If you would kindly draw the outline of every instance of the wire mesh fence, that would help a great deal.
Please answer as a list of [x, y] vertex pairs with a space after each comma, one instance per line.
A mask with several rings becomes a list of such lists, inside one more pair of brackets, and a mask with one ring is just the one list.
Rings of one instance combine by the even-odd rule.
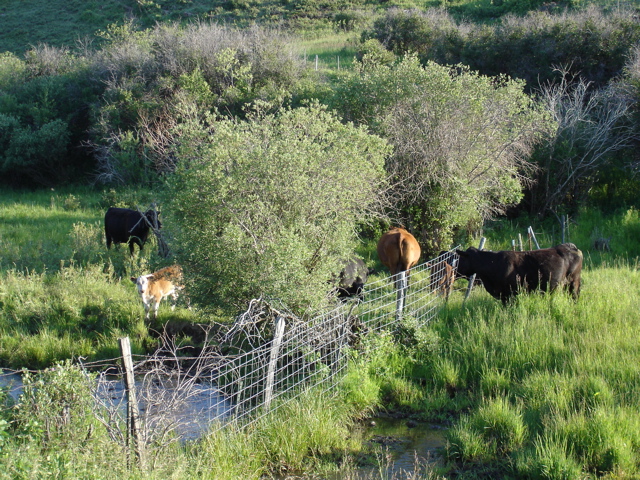
[[[142, 419], [144, 442], [157, 444], [194, 438], [204, 431], [219, 428], [229, 423], [245, 426], [257, 421], [269, 412], [294, 399], [310, 387], [333, 393], [346, 368], [349, 348], [355, 347], [364, 335], [383, 330], [392, 330], [398, 327], [403, 318], [410, 318], [418, 324], [425, 325], [435, 317], [450, 293], [455, 265], [455, 255], [452, 250], [413, 268], [408, 279], [402, 273], [367, 284], [360, 296], [343, 301], [337, 300], [335, 306], [308, 318], [298, 318], [277, 301], [262, 299], [251, 300], [248, 310], [238, 317], [233, 324], [214, 333], [206, 332], [209, 339], [200, 355], [186, 358], [170, 336], [162, 340], [164, 347], [152, 356], [136, 359], [134, 366], [136, 391]], [[99, 373], [92, 389], [96, 400], [96, 415], [109, 430], [113, 438], [125, 443], [127, 413], [122, 374], [112, 368]], [[226, 345], [225, 352], [221, 353], [220, 345]]]

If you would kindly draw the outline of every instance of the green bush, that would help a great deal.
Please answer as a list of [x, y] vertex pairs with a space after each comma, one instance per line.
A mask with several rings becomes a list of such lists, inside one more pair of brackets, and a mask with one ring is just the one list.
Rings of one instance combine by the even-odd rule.
[[68, 360], [49, 369], [33, 374], [27, 371], [23, 372], [23, 393], [16, 409], [15, 418], [18, 428], [36, 439], [41, 439], [46, 442], [61, 438], [72, 442], [77, 438], [80, 431], [89, 427], [93, 417], [92, 377]]
[[493, 78], [481, 76], [462, 66], [451, 68], [431, 62], [423, 67], [415, 55], [403, 57], [393, 64], [367, 62], [366, 56], [356, 70], [338, 79], [332, 104], [348, 120], [367, 125], [394, 145], [394, 153], [386, 162], [387, 173], [394, 181], [392, 186], [396, 209], [393, 213], [416, 235], [425, 255], [432, 256], [452, 243], [455, 231], [479, 225], [484, 219], [521, 200], [527, 171], [530, 166], [524, 159], [552, 126], [549, 117], [523, 91], [523, 84], [503, 77]]
[[346, 125], [317, 105], [255, 119], [249, 122], [217, 121], [211, 131], [199, 123], [185, 124], [180, 131], [179, 162], [174, 173], [167, 177], [163, 206], [169, 241], [179, 263], [183, 265], [191, 294], [204, 305], [226, 308], [243, 308], [250, 299], [265, 296], [274, 297], [299, 310], [324, 304], [330, 286], [327, 282], [340, 268], [340, 259], [351, 257], [355, 244], [355, 225], [380, 209], [384, 157], [389, 148], [383, 140], [366, 133], [365, 129]]

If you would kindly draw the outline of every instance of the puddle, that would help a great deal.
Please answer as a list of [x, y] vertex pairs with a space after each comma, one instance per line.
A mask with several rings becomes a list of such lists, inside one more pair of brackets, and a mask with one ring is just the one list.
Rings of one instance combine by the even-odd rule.
[[401, 479], [408, 478], [415, 478], [425, 467], [434, 466], [441, 458], [441, 450], [445, 445], [445, 429], [439, 426], [405, 419], [378, 417], [369, 420], [362, 428], [363, 441], [379, 445], [382, 451], [382, 458], [379, 458], [380, 466], [358, 469], [357, 475], [352, 477], [355, 480], [377, 478]]

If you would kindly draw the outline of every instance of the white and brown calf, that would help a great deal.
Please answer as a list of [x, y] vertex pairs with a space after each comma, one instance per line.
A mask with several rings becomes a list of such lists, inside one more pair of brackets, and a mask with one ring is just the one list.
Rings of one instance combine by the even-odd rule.
[[145, 310], [145, 319], [149, 319], [151, 307], [153, 305], [154, 317], [156, 317], [161, 300], [166, 297], [171, 296], [173, 300], [172, 309], [174, 311], [179, 291], [183, 289], [182, 280], [182, 271], [181, 267], [177, 265], [167, 267], [163, 268], [151, 274], [144, 275], [137, 277], [131, 277], [132, 282], [136, 283], [138, 292], [142, 299]]

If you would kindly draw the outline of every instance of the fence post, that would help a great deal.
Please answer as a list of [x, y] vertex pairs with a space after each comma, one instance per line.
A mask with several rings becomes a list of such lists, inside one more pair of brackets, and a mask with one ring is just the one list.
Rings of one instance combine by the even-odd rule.
[[528, 228], [528, 233], [530, 238], [533, 239], [537, 249], [540, 249], [540, 247], [536, 238], [532, 227], [530, 225]]
[[275, 330], [270, 353], [270, 358], [268, 368], [265, 388], [264, 401], [265, 408], [268, 412], [273, 396], [273, 389], [275, 373], [276, 368], [285, 327], [285, 321], [283, 317], [277, 316], [275, 323]]
[[523, 251], [524, 247], [521, 233], [518, 233], [519, 243], [519, 251]]
[[402, 317], [407, 286], [408, 286], [407, 275], [407, 271], [402, 271], [397, 274], [395, 282], [397, 290], [396, 313], [396, 322], [399, 323]]
[[127, 415], [129, 426], [128, 434], [130, 433], [132, 439], [133, 439], [135, 455], [141, 468], [144, 467], [142, 439], [140, 435], [139, 422], [139, 413], [135, 389], [135, 382], [134, 377], [130, 343], [129, 337], [119, 338], [119, 344], [122, 357], [125, 377], [125, 388], [127, 399]]
[[[464, 298], [463, 303], [464, 304], [468, 298], [471, 292], [476, 276], [476, 274], [472, 274], [469, 279], [469, 281], [466, 293]], [[486, 241], [486, 237], [482, 237], [480, 240], [479, 246], [479, 250], [482, 250]]]
[[566, 222], [567, 224], [565, 215], [562, 215], [561, 218], [561, 228], [562, 234], [561, 243], [565, 243], [566, 224]]

